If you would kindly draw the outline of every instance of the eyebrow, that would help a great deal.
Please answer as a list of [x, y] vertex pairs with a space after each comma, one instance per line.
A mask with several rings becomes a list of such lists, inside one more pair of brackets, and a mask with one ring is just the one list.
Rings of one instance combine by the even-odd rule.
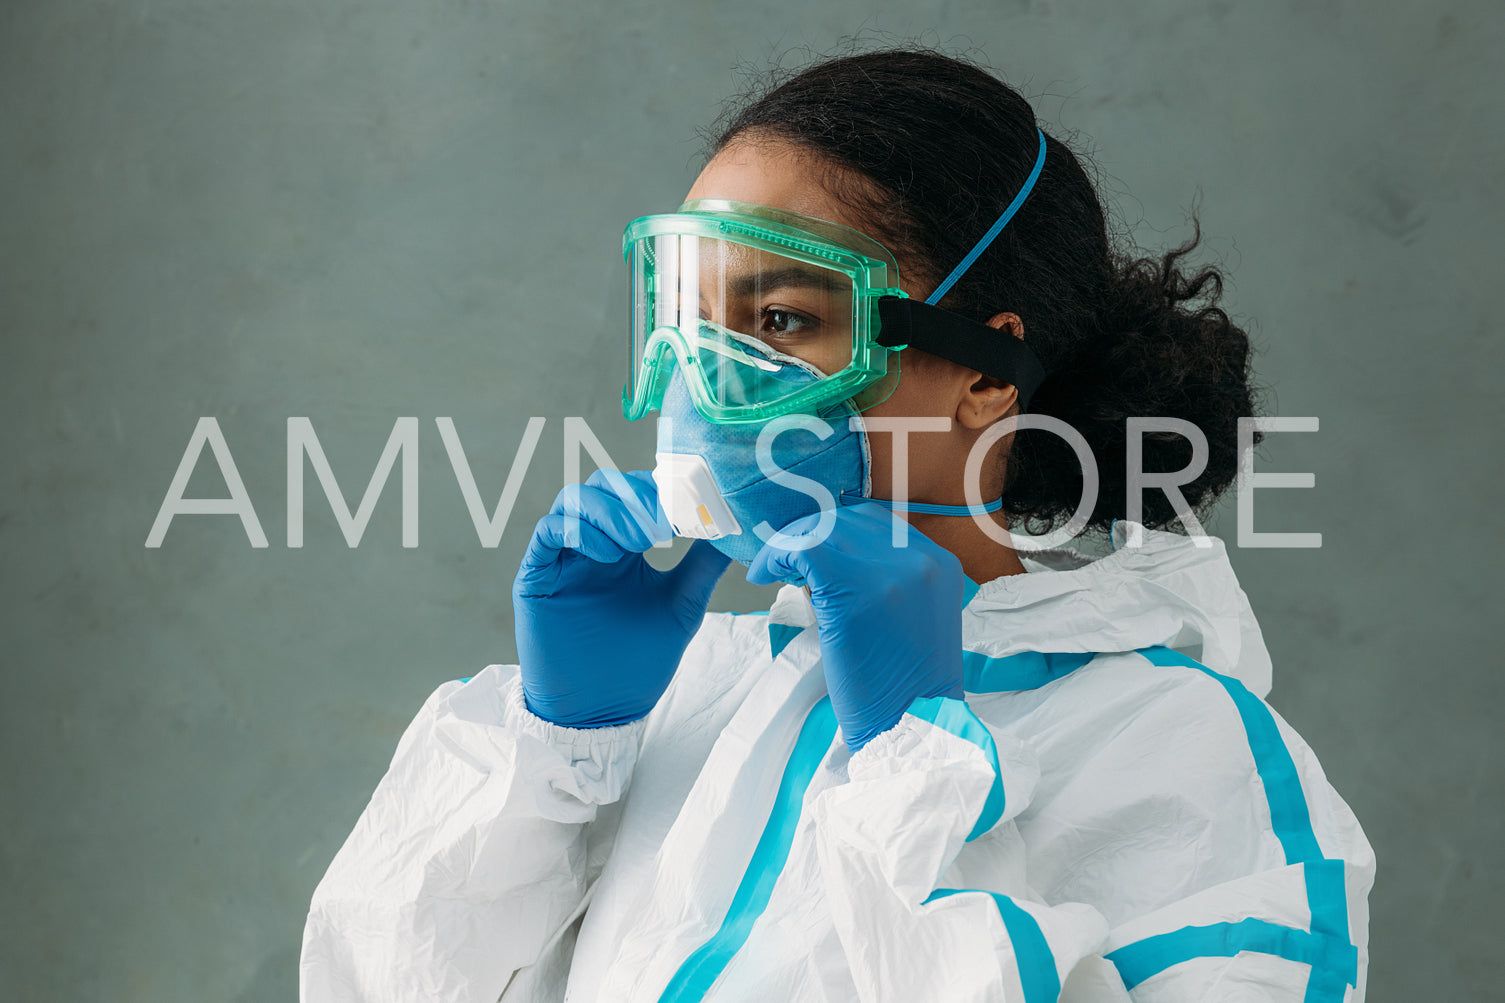
[[783, 288], [812, 288], [831, 291], [836, 285], [823, 269], [782, 268], [770, 271], [751, 273], [727, 281], [727, 289], [731, 295], [741, 297], [749, 296], [757, 292]]

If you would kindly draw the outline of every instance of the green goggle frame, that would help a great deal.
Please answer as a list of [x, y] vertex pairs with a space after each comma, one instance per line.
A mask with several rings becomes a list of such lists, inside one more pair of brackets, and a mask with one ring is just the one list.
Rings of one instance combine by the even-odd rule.
[[[622, 412], [633, 421], [660, 407], [666, 386], [677, 368], [697, 408], [707, 419], [721, 423], [756, 422], [791, 413], [814, 413], [835, 401], [849, 399], [859, 411], [887, 399], [898, 379], [898, 344], [878, 344], [881, 299], [903, 297], [895, 257], [880, 244], [850, 227], [784, 210], [724, 200], [697, 200], [685, 203], [678, 212], [636, 218], [625, 229], [622, 246], [631, 282], [631, 323]], [[757, 331], [737, 331], [703, 316], [704, 285], [721, 274], [712, 266], [730, 260], [756, 266], [730, 282], [746, 285], [793, 274], [809, 282], [817, 275], [830, 315], [822, 318], [823, 342], [820, 357], [759, 340]], [[808, 376], [790, 380], [785, 364], [798, 361]]]

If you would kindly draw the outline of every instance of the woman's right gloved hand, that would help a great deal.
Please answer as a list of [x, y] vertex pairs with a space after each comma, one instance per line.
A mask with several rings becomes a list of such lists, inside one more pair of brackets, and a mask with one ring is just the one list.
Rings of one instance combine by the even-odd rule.
[[649, 471], [597, 471], [582, 485], [570, 485], [559, 493], [549, 513], [538, 522], [514, 583], [515, 632], [525, 700], [530, 711], [551, 722], [575, 728], [623, 724], [645, 716], [665, 691], [693, 634], [702, 622], [712, 591], [730, 561], [706, 541], [698, 539], [675, 568], [664, 573], [648, 565], [642, 553], [672, 535]]

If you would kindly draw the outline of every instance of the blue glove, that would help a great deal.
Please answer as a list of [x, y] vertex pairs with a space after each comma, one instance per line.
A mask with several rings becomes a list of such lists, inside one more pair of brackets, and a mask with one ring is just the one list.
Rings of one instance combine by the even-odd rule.
[[582, 485], [567, 486], [537, 525], [513, 586], [515, 630], [525, 702], [532, 713], [557, 724], [574, 727], [596, 727], [626, 723], [647, 715], [665, 691], [690, 639], [702, 622], [711, 593], [730, 561], [706, 541], [696, 541], [674, 570], [662, 573], [649, 565], [641, 554], [657, 542], [673, 535], [658, 502], [656, 488], [648, 471], [597, 471]]
[[847, 745], [854, 754], [872, 738], [896, 724], [914, 699], [937, 696], [963, 698], [961, 625], [963, 574], [957, 557], [912, 528], [906, 528], [908, 547], [895, 549], [892, 543], [896, 514], [879, 504], [865, 502], [839, 508], [827, 538], [816, 543], [819, 513], [796, 520], [781, 531], [798, 543], [813, 543], [802, 550], [770, 541], [754, 558], [746, 578], [753, 584], [767, 584], [799, 574], [806, 580], [817, 619], [824, 671], [833, 708]]

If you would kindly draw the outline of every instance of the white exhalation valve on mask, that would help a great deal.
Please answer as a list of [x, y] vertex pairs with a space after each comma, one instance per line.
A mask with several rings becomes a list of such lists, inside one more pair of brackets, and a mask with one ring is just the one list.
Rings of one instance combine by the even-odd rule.
[[656, 453], [656, 466], [652, 475], [658, 490], [659, 501], [675, 534], [685, 538], [713, 540], [742, 533], [742, 528], [725, 501], [705, 459], [700, 454]]

